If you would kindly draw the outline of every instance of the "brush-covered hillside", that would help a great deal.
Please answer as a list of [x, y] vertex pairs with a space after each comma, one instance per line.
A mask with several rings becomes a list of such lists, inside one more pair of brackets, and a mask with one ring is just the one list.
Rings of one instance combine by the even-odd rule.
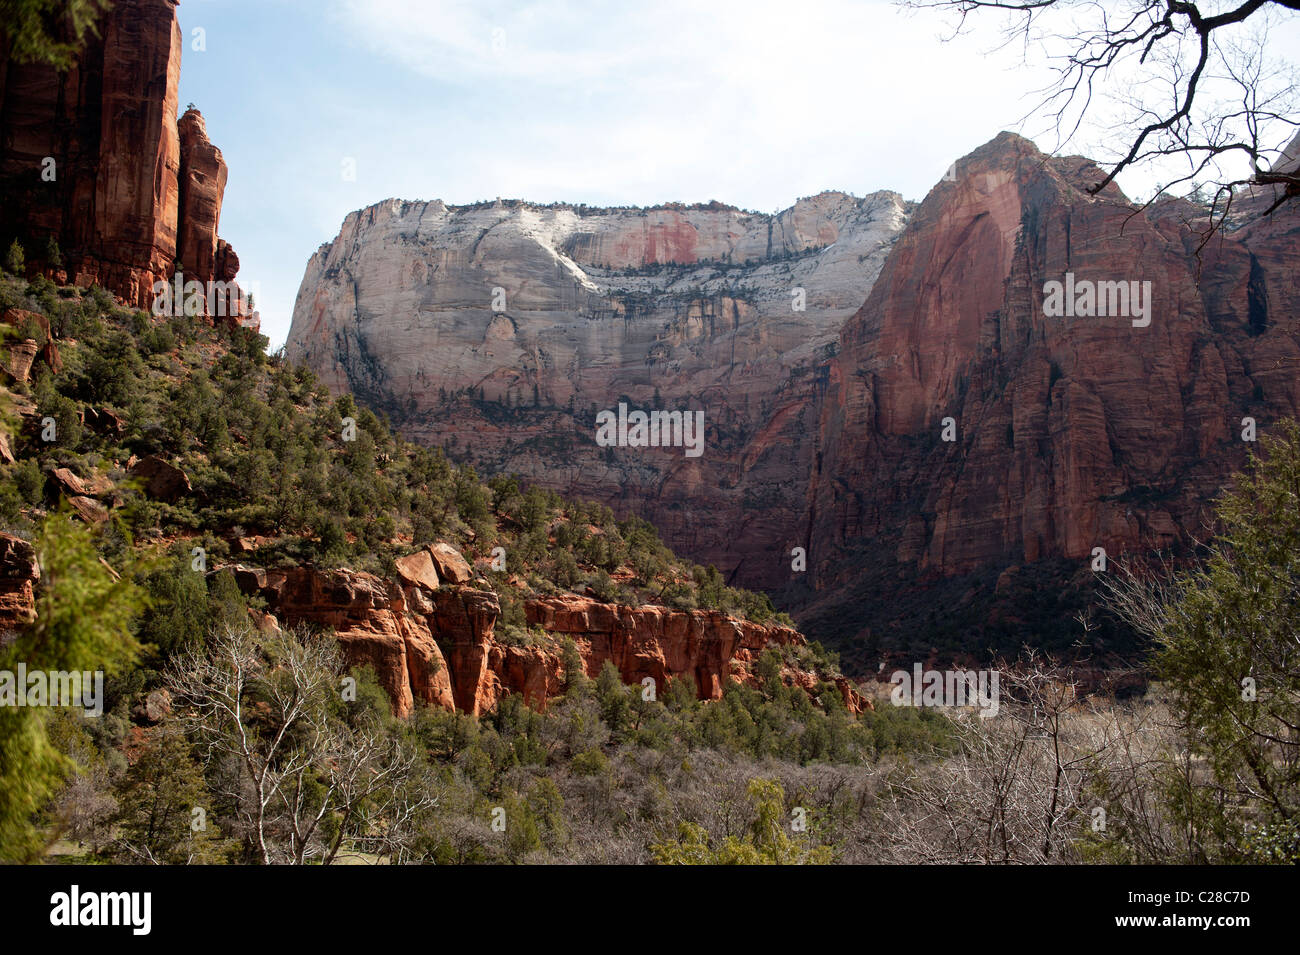
[[639, 861], [713, 852], [815, 861], [838, 856], [834, 825], [815, 826], [802, 840], [770, 839], [754, 823], [818, 775], [813, 766], [856, 767], [946, 741], [946, 718], [913, 710], [873, 711], [821, 647], [807, 642], [763, 596], [725, 586], [717, 571], [678, 560], [648, 523], [463, 467], [394, 436], [384, 422], [266, 350], [266, 339], [247, 328], [121, 308], [110, 295], [6, 273], [0, 280], [3, 434], [0, 453], [2, 668], [103, 671], [102, 716], [70, 708], [0, 708], [0, 747], [8, 760], [0, 802], [0, 857], [29, 860], [49, 853], [131, 861], [520, 860], [550, 858]]

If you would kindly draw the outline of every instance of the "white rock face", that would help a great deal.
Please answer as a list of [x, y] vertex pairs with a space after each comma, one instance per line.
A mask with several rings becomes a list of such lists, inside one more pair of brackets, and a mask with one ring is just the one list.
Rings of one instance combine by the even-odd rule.
[[[817, 426], [810, 408], [843, 322], [862, 305], [907, 214], [900, 196], [885, 191], [863, 198], [829, 192], [805, 199], [774, 217], [718, 205], [608, 210], [500, 202], [468, 207], [390, 200], [348, 215], [337, 238], [311, 257], [300, 289], [286, 348], [288, 358], [312, 366], [328, 386], [385, 411], [406, 436], [472, 460], [483, 472], [518, 471], [525, 479], [646, 516], [683, 552], [760, 585], [799, 541]], [[638, 408], [703, 409], [708, 439], [702, 457], [688, 459], [677, 449], [596, 446], [595, 412], [616, 407], [621, 398]]]

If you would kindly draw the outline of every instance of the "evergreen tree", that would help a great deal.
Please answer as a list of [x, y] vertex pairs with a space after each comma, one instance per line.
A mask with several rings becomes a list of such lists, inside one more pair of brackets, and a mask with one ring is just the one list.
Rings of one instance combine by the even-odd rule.
[[1275, 425], [1275, 436], [1262, 439], [1263, 455], [1252, 458], [1251, 469], [1217, 504], [1222, 528], [1205, 563], [1178, 578], [1175, 598], [1157, 609], [1154, 634], [1160, 645], [1156, 658], [1157, 671], [1173, 692], [1191, 751], [1203, 757], [1211, 778], [1171, 777], [1169, 797], [1195, 832], [1220, 834], [1226, 845], [1202, 847], [1205, 860], [1300, 861], [1300, 696], [1300, 506], [1300, 425], [1288, 420]]
[[[108, 679], [134, 660], [139, 648], [131, 628], [144, 603], [139, 589], [126, 574], [117, 579], [100, 563], [89, 530], [64, 513], [47, 518], [35, 548], [42, 573], [36, 620], [0, 655], [0, 671], [15, 672], [20, 661], [30, 671], [102, 671]], [[30, 861], [39, 855], [46, 841], [33, 820], [74, 765], [52, 745], [47, 730], [48, 708], [0, 706], [0, 803], [0, 861]]]
[[25, 253], [23, 247], [18, 240], [14, 239], [7, 250], [4, 267], [8, 272], [21, 277], [25, 271]]
[[147, 735], [145, 742], [116, 788], [117, 802], [115, 852], [122, 862], [172, 864], [200, 863], [205, 864], [228, 861], [230, 847], [222, 839], [201, 769], [181, 728], [173, 722], [166, 722]]
[[747, 794], [754, 816], [745, 838], [730, 836], [711, 845], [707, 830], [695, 823], [683, 822], [679, 824], [676, 840], [652, 844], [651, 851], [656, 864], [679, 865], [757, 865], [830, 864], [834, 859], [829, 846], [804, 846], [786, 832], [790, 825], [784, 806], [785, 792], [775, 780], [753, 779], [748, 785]]
[[16, 63], [47, 63], [62, 71], [71, 68], [88, 32], [98, 35], [96, 23], [101, 13], [110, 6], [108, 0], [0, 0], [0, 49], [6, 49]]

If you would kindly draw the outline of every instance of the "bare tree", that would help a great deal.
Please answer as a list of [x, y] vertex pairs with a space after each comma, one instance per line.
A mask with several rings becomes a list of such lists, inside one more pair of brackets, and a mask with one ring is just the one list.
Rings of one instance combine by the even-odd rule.
[[292, 805], [286, 800], [286, 809], [293, 828], [294, 846], [305, 855], [327, 811], [333, 813], [333, 835], [321, 848], [322, 865], [335, 862], [346, 839], [366, 840], [376, 853], [398, 863], [408, 860], [414, 841], [430, 811], [438, 806], [440, 785], [428, 770], [418, 752], [399, 737], [387, 733], [368, 719], [355, 729], [339, 722], [334, 725], [325, 752], [324, 792], [315, 795], [320, 804], [315, 814], [303, 813], [303, 779], [294, 780]]
[[271, 864], [272, 855], [268, 832], [268, 815], [273, 803], [284, 799], [279, 789], [317, 756], [319, 729], [324, 722], [325, 696], [336, 665], [336, 658], [322, 641], [285, 640], [281, 674], [274, 673], [251, 627], [236, 624], [212, 636], [207, 647], [187, 652], [171, 665], [167, 683], [189, 729], [200, 742], [208, 760], [231, 761], [241, 770], [231, 778], [239, 787], [226, 793], [238, 807], [261, 862]]
[[899, 0], [907, 8], [946, 10], [956, 15], [955, 34], [965, 29], [972, 14], [1002, 14], [1005, 41], [1046, 50], [1057, 76], [1032, 112], [1049, 116], [1060, 137], [1058, 149], [1074, 138], [1089, 111], [1095, 113], [1107, 100], [1119, 110], [1119, 121], [1107, 124], [1132, 131], [1108, 163], [1109, 171], [1089, 189], [1095, 195], [1128, 169], [1178, 159], [1174, 179], [1155, 190], [1148, 203], [1181, 187], [1201, 198], [1205, 185], [1213, 188], [1209, 214], [1214, 229], [1226, 218], [1239, 186], [1276, 188], [1276, 198], [1267, 212], [1300, 193], [1300, 169], [1289, 146], [1300, 126], [1294, 67], [1271, 61], [1266, 49], [1269, 29], [1278, 19], [1300, 9], [1300, 0], [1234, 0], [1230, 2], [1169, 0]]
[[[915, 863], [1035, 864], [1082, 862], [1090, 833], [1104, 830], [1107, 814], [1151, 808], [1146, 776], [1162, 752], [1154, 736], [1142, 746], [1143, 721], [1131, 719], [1113, 701], [1083, 698], [1069, 670], [1031, 652], [1013, 669], [1001, 671], [1001, 699], [997, 715], [985, 720], [973, 715], [954, 718], [957, 752], [930, 761], [900, 765], [890, 775], [883, 795], [887, 803], [876, 824], [889, 834], [881, 849], [885, 861]], [[1147, 811], [1133, 827], [1148, 837], [1163, 830]]]
[[186, 654], [170, 668], [167, 681], [186, 726], [205, 753], [216, 787], [237, 809], [245, 832], [260, 861], [300, 864], [317, 857], [324, 865], [334, 861], [347, 838], [376, 837], [386, 850], [401, 853], [411, 829], [438, 800], [418, 752], [371, 719], [361, 718], [354, 727], [337, 714], [339, 679], [343, 669], [337, 646], [330, 638], [291, 631], [267, 636], [243, 624], [214, 633], [206, 647]]

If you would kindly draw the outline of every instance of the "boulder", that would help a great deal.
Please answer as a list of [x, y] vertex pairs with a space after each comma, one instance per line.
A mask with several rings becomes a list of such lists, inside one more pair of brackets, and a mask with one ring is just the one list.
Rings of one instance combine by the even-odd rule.
[[48, 319], [44, 314], [16, 307], [5, 308], [0, 317], [0, 323], [16, 329], [21, 329], [30, 324], [39, 329], [41, 334], [41, 338], [48, 341], [52, 337], [50, 324]]
[[155, 455], [150, 455], [141, 459], [129, 469], [128, 474], [133, 478], [141, 481], [145, 491], [149, 496], [166, 501], [174, 501], [193, 492], [189, 478], [182, 469]]
[[439, 585], [439, 578], [429, 549], [423, 549], [412, 554], [396, 559], [395, 566], [400, 579], [408, 586], [423, 587], [429, 590], [436, 590]]
[[83, 496], [69, 496], [67, 500], [77, 515], [88, 523], [100, 523], [107, 520], [109, 516], [109, 511], [105, 506], [91, 497]]
[[39, 352], [39, 346], [35, 340], [29, 339], [8, 346], [8, 360], [6, 364], [6, 370], [15, 382], [24, 383], [29, 380], [32, 365]]
[[458, 549], [444, 542], [438, 542], [428, 546], [427, 550], [430, 555], [437, 574], [440, 579], [457, 584], [467, 583], [473, 577], [472, 569]]
[[132, 714], [139, 722], [149, 724], [156, 724], [167, 718], [172, 713], [172, 698], [170, 692], [163, 687], [152, 691], [144, 696], [143, 700], [132, 709]]
[[61, 468], [51, 470], [51, 476], [63, 492], [70, 495], [98, 497], [111, 493], [114, 489], [113, 483], [105, 476], [96, 472], [90, 479], [84, 480], [78, 477], [67, 468]]
[[122, 416], [105, 408], [95, 408], [87, 407], [84, 412], [83, 423], [93, 431], [100, 434], [112, 436], [121, 435], [125, 430], [125, 422]]

